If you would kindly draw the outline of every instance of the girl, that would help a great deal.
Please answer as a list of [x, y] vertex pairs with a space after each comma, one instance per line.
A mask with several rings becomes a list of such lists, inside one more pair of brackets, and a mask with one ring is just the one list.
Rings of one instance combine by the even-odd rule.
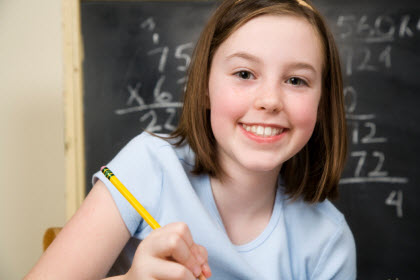
[[131, 236], [141, 241], [132, 259], [130, 270], [114, 279], [195, 279], [199, 274], [217, 279], [356, 279], [355, 246], [351, 232], [343, 216], [328, 200], [336, 198], [338, 184], [346, 156], [346, 130], [339, 59], [334, 41], [321, 16], [312, 5], [301, 0], [225, 0], [215, 12], [198, 41], [190, 69], [183, 110], [179, 126], [170, 137], [142, 134], [131, 141], [108, 165], [113, 171], [163, 227], [153, 231], [100, 172], [94, 175], [94, 186], [81, 207], [28, 275], [26, 279], [96, 279], [104, 277]]

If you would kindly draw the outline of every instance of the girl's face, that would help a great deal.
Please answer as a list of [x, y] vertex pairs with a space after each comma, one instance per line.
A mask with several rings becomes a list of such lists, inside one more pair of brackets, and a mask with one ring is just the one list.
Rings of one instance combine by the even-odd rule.
[[282, 164], [303, 148], [311, 136], [317, 119], [317, 110], [321, 95], [323, 54], [320, 40], [312, 26], [304, 19], [292, 16], [263, 15], [251, 20], [238, 29], [224, 42], [218, 48], [213, 58], [209, 78], [209, 93], [212, 129], [218, 145], [218, 153], [222, 166], [228, 174], [239, 172], [259, 172], [274, 171], [277, 175]]

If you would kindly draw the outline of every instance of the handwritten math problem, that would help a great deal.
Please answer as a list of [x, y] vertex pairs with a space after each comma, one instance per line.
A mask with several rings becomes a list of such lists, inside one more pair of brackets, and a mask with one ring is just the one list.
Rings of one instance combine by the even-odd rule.
[[[373, 75], [377, 72], [377, 75], [392, 73], [393, 60], [399, 57], [393, 57], [393, 42], [400, 40], [408, 40], [420, 34], [420, 17], [416, 15], [405, 14], [400, 16], [382, 14], [375, 16], [370, 16], [366, 14], [345, 14], [337, 16], [335, 29], [337, 32], [336, 37], [339, 42], [358, 42], [355, 44], [345, 45], [340, 49], [341, 53], [344, 79], [348, 82], [344, 89], [344, 94], [346, 105], [346, 114], [350, 143], [350, 150], [348, 163], [353, 174], [347, 174], [340, 180], [340, 184], [358, 184], [375, 183], [380, 185], [389, 184], [393, 186], [406, 185], [411, 181], [405, 176], [394, 176], [392, 170], [386, 169], [386, 162], [391, 155], [386, 154], [381, 148], [389, 144], [389, 132], [378, 129], [376, 112], [362, 112], [357, 108], [361, 95], [370, 93], [358, 89], [358, 84], [352, 84], [353, 77]], [[403, 190], [398, 187], [391, 191], [383, 203], [388, 206], [395, 206], [395, 213], [398, 218], [403, 218]]]
[[[156, 64], [149, 70], [158, 72], [159, 76], [155, 83], [153, 91], [153, 102], [147, 105], [141, 96], [151, 94], [147, 92], [142, 92], [142, 83], [140, 80], [134, 85], [128, 84], [126, 90], [128, 98], [126, 108], [116, 109], [114, 114], [120, 115], [136, 113], [140, 113], [139, 123], [146, 123], [145, 130], [156, 133], [164, 131], [171, 131], [175, 129], [175, 123], [176, 109], [182, 107], [182, 103], [174, 100], [173, 94], [169, 91], [164, 89], [166, 77], [166, 69], [169, 58], [177, 61], [176, 69], [184, 75], [175, 82], [182, 87], [186, 81], [185, 73], [187, 70], [191, 59], [189, 54], [194, 46], [193, 42], [189, 42], [176, 46], [174, 51], [167, 46], [160, 43], [161, 37], [159, 33], [155, 32], [156, 22], [153, 17], [149, 17], [140, 24], [140, 28], [149, 31], [154, 48], [146, 51], [147, 55], [156, 58]], [[161, 120], [162, 113], [158, 115], [156, 110], [164, 110], [164, 120]]]

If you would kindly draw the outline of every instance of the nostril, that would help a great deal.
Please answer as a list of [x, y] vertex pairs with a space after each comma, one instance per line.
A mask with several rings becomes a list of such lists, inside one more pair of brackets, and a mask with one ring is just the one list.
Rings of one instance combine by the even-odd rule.
[[269, 112], [272, 113], [277, 113], [279, 110], [280, 109], [276, 106], [270, 106], [272, 107], [266, 106], [262, 106], [261, 105], [260, 110], [264, 110]]
[[263, 110], [272, 113], [277, 113], [281, 111], [283, 106], [282, 101], [279, 96], [275, 95], [271, 95], [267, 94], [268, 95], [261, 94], [256, 98], [254, 102], [255, 102], [254, 105], [257, 110]]

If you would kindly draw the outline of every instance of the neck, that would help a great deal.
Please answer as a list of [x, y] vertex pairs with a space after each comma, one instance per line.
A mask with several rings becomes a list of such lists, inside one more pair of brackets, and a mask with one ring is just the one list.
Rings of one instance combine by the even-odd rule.
[[241, 170], [223, 169], [230, 172], [221, 180], [211, 177], [211, 183], [214, 196], [217, 206], [221, 215], [236, 215], [238, 214], [251, 216], [269, 212], [270, 214], [273, 206], [277, 187], [277, 182], [280, 166], [274, 170], [261, 172], [249, 172]]
[[278, 169], [266, 172], [239, 172], [231, 169], [224, 180], [219, 180], [215, 178], [211, 177], [211, 184], [215, 201], [227, 233], [231, 241], [235, 244], [244, 244], [254, 239], [262, 232], [269, 222], [272, 214], [277, 186], [277, 180], [280, 167]]

